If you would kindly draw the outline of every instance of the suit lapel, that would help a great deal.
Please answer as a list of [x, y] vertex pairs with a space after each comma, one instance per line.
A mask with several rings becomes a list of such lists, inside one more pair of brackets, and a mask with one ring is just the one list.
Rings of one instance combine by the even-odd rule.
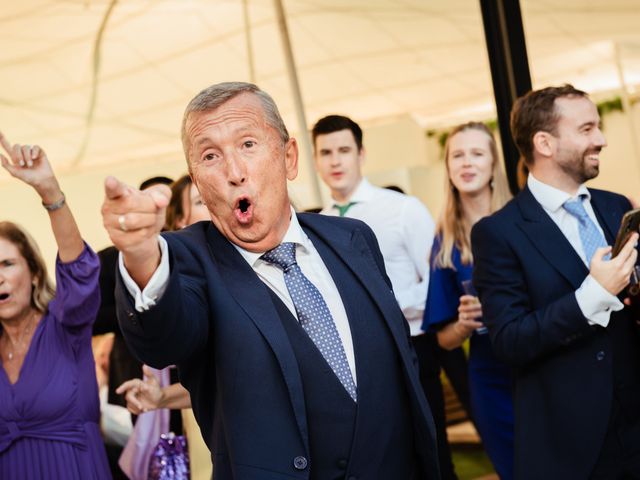
[[[312, 241], [330, 272], [335, 271], [332, 267], [333, 259], [327, 250], [331, 249], [347, 266], [351, 270], [371, 296], [380, 310], [384, 319], [403, 357], [406, 349], [406, 333], [401, 322], [395, 321], [401, 313], [393, 294], [379, 270], [369, 246], [360, 230], [348, 231], [323, 225], [321, 229], [316, 227], [313, 221], [307, 221], [314, 217], [312, 213], [310, 219], [308, 215], [298, 215], [299, 220], [305, 231]], [[349, 296], [340, 294], [344, 304], [349, 302]], [[405, 362], [410, 362], [405, 358]]]
[[[374, 256], [363, 233], [357, 229], [352, 232], [336, 227], [326, 218], [320, 224], [318, 214], [302, 214], [297, 216], [301, 224], [333, 276], [335, 271], [332, 267], [336, 256], [349, 268], [368, 292], [378, 307], [395, 343], [404, 368], [413, 408], [425, 419], [424, 423], [418, 422], [418, 431], [424, 439], [435, 436], [435, 428], [429, 420], [431, 415], [420, 385], [407, 329], [404, 324], [404, 317], [386, 280], [380, 272]], [[376, 381], [370, 365], [356, 365], [359, 389], [366, 386], [365, 382]], [[351, 301], [348, 292], [340, 292], [346, 310]], [[353, 339], [355, 349], [358, 339]]]
[[620, 206], [607, 201], [607, 198], [598, 191], [590, 190], [591, 196], [591, 205], [595, 213], [599, 223], [603, 230], [608, 245], [612, 245], [615, 241], [615, 236], [619, 228], [621, 219]]
[[254, 323], [273, 351], [279, 364], [289, 392], [295, 415], [305, 447], [309, 451], [305, 404], [301, 378], [296, 358], [285, 330], [282, 324], [278, 313], [270, 297], [267, 287], [231, 243], [212, 227], [207, 230], [207, 241], [211, 257], [219, 269], [221, 277], [225, 282], [225, 287], [240, 307]]
[[515, 199], [523, 217], [515, 222], [534, 246], [561, 275], [568, 280], [575, 289], [579, 287], [588, 273], [586, 266], [559, 228], [535, 199], [527, 187]]

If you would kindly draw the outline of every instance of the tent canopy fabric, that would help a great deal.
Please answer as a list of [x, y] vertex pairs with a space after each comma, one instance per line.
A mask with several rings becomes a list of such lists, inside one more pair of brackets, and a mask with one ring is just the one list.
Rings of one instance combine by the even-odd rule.
[[[198, 91], [215, 82], [250, 79], [247, 33], [250, 40], [256, 83], [274, 97], [289, 128], [297, 130], [296, 117], [272, 0], [246, 0], [249, 23], [244, 23], [243, 0], [0, 0], [0, 129], [14, 142], [44, 144], [59, 171], [135, 162], [151, 162], [182, 157], [179, 131], [183, 108]], [[426, 129], [474, 118], [491, 118], [494, 114], [490, 76], [478, 0], [283, 0], [308, 122], [330, 113], [345, 113], [365, 125], [407, 114]], [[547, 0], [521, 0], [534, 86], [568, 82], [592, 92], [609, 92], [620, 87], [615, 61], [618, 50], [628, 86], [640, 83], [640, 11], [637, 0], [565, 0], [560, 3]]]

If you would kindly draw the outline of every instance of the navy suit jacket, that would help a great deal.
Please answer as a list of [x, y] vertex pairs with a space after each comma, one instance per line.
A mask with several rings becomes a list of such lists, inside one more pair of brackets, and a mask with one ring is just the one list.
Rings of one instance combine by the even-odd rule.
[[[309, 469], [294, 469], [294, 459], [309, 456], [308, 431], [302, 382], [295, 355], [267, 288], [229, 241], [220, 234], [210, 222], [200, 222], [185, 230], [164, 235], [169, 245], [171, 272], [168, 287], [156, 306], [144, 313], [136, 312], [120, 278], [116, 293], [118, 315], [126, 340], [139, 358], [149, 365], [160, 368], [172, 364], [178, 364], [182, 382], [190, 392], [194, 411], [206, 442], [213, 454], [216, 479], [240, 478], [244, 479], [309, 478]], [[387, 325], [400, 358], [414, 423], [414, 438], [422, 471], [430, 478], [438, 478], [432, 418], [418, 379], [416, 361], [405, 320], [395, 300], [375, 237], [370, 229], [362, 222], [313, 214], [298, 214], [302, 228], [323, 243], [318, 249], [329, 271], [334, 275], [331, 263], [321, 252], [327, 246], [351, 269], [373, 298]], [[375, 372], [375, 365], [356, 365], [357, 371]], [[347, 292], [340, 292], [344, 303], [351, 301]], [[368, 452], [352, 452], [352, 456]], [[375, 422], [386, 422], [384, 417]]]
[[[516, 369], [515, 404], [516, 479], [549, 479], [588, 478], [603, 444], [611, 412], [615, 375], [638, 371], [637, 356], [631, 355], [629, 365], [621, 365], [625, 372], [614, 372], [614, 356], [629, 351], [638, 353], [637, 329], [628, 309], [613, 313], [608, 327], [590, 326], [579, 308], [575, 293], [590, 272], [561, 231], [526, 187], [501, 210], [477, 223], [472, 232], [471, 239], [474, 258], [474, 280], [483, 308], [483, 321], [488, 325], [495, 354]], [[623, 214], [631, 208], [627, 199], [617, 194], [591, 189], [591, 203], [609, 244], [613, 242]]]

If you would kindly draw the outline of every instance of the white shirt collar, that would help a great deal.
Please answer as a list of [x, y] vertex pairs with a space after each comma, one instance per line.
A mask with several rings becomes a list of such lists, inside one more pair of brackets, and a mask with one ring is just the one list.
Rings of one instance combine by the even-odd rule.
[[[358, 203], [364, 203], [370, 201], [375, 195], [375, 187], [364, 177], [363, 177], [349, 199], [349, 202]], [[326, 208], [332, 208], [339, 204], [332, 197], [326, 206]]]
[[527, 185], [533, 196], [544, 209], [550, 212], [557, 212], [567, 200], [580, 197], [582, 195], [586, 196], [586, 200], [590, 200], [590, 193], [584, 184], [580, 185], [575, 196], [573, 196], [561, 190], [544, 183], [536, 179], [533, 174], [529, 173], [527, 181]]
[[[282, 243], [289, 242], [294, 243], [302, 247], [305, 252], [309, 251], [308, 243], [310, 240], [304, 232], [298, 221], [297, 216], [292, 206], [291, 208], [291, 214], [289, 226], [281, 242]], [[261, 262], [260, 257], [266, 252], [251, 252], [232, 243], [232, 244], [252, 268], [255, 267], [257, 262]]]
[[374, 197], [375, 193], [375, 188], [367, 179], [363, 177], [349, 200], [351, 202], [358, 202], [358, 203], [370, 201]]

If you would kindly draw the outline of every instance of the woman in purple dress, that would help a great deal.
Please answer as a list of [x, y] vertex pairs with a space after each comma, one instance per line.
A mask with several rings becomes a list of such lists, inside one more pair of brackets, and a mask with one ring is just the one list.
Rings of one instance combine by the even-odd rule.
[[0, 411], [0, 478], [25, 480], [38, 479], [84, 480], [111, 478], [99, 428], [99, 406], [95, 368], [91, 347], [92, 325], [100, 302], [98, 286], [99, 262], [96, 255], [83, 241], [75, 221], [44, 152], [37, 146], [12, 146], [0, 133], [0, 143], [10, 158], [0, 155], [1, 164], [10, 174], [34, 188], [48, 213], [58, 249], [56, 264], [56, 291], [47, 277], [45, 265], [34, 241], [18, 226], [10, 222], [0, 222]]

